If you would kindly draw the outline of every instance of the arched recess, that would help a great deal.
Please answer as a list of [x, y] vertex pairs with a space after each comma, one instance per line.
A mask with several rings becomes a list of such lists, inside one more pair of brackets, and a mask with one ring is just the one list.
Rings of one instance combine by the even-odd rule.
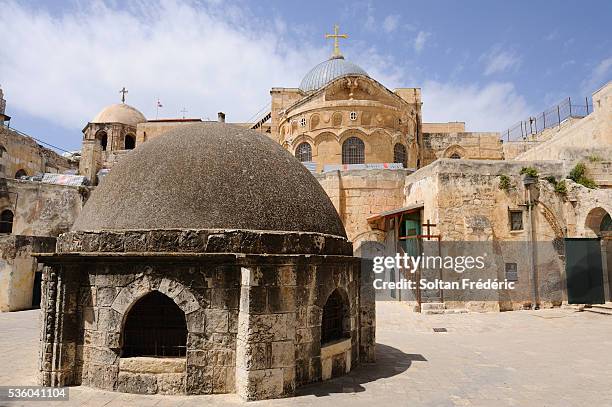
[[20, 178], [28, 175], [26, 171], [23, 169], [19, 169], [15, 174], [15, 179], [20, 179]]
[[320, 118], [319, 114], [313, 114], [310, 118], [309, 124], [309, 128], [311, 131], [316, 129], [318, 126], [320, 122]]
[[134, 149], [136, 145], [136, 137], [132, 134], [126, 134], [124, 142], [124, 149], [127, 150]]
[[321, 343], [322, 345], [348, 338], [350, 338], [351, 327], [350, 326], [350, 303], [346, 291], [341, 288], [336, 288], [328, 297], [323, 308], [321, 327]]
[[152, 291], [140, 298], [127, 313], [122, 334], [122, 342], [121, 357], [182, 357], [186, 356], [187, 328], [185, 314], [170, 297], [158, 291]]
[[452, 145], [445, 149], [443, 156], [445, 158], [451, 158], [456, 159], [467, 158], [467, 151], [462, 147], [458, 145]]
[[336, 134], [329, 132], [324, 132], [317, 135], [314, 140], [314, 154], [317, 158], [317, 161], [323, 164], [332, 164], [341, 163], [341, 149]]
[[0, 214], [0, 233], [12, 233], [13, 222], [14, 216], [13, 212], [9, 209], [4, 209]]
[[590, 210], [586, 217], [585, 222], [585, 230], [592, 232], [596, 236], [600, 236], [604, 233], [608, 233], [612, 232], [612, 223], [610, 219], [610, 215], [605, 209], [601, 207], [597, 207]]
[[98, 131], [100, 132], [96, 133], [95, 139], [97, 140], [103, 151], [106, 151], [108, 146], [108, 136], [106, 132], [104, 131]]

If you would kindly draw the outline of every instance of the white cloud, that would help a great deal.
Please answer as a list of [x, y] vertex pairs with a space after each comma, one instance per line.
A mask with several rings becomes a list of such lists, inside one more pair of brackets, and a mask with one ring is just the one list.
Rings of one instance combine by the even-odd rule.
[[529, 115], [531, 110], [522, 96], [518, 94], [513, 84], [505, 82], [493, 82], [484, 86], [446, 83], [442, 83], [435, 81], [426, 81], [422, 89], [423, 107], [423, 121], [428, 122], [437, 122], [460, 121], [466, 122], [466, 130], [471, 131], [501, 131]]
[[383, 29], [388, 33], [390, 33], [396, 30], [398, 26], [399, 22], [399, 16], [397, 15], [389, 15], [384, 19], [383, 24]]
[[590, 74], [588, 78], [584, 80], [582, 84], [583, 92], [589, 95], [595, 91], [608, 82], [612, 80], [612, 56], [599, 62], [593, 69]]
[[484, 72], [486, 76], [497, 73], [502, 73], [508, 71], [513, 71], [519, 68], [523, 59], [513, 51], [509, 50], [502, 50], [498, 45], [489, 52], [481, 56], [480, 60], [484, 62], [485, 66]]
[[3, 11], [0, 15], [0, 28], [11, 35], [3, 36], [0, 51], [0, 77], [10, 105], [32, 116], [50, 121], [68, 128], [81, 129], [103, 106], [120, 101], [118, 90], [125, 85], [128, 89], [127, 102], [141, 110], [148, 118], [155, 118], [155, 98], [159, 96], [164, 106], [159, 116], [177, 117], [184, 106], [192, 117], [215, 118], [218, 111], [226, 111], [229, 121], [245, 120], [270, 100], [269, 91], [272, 86], [297, 86], [303, 75], [313, 66], [329, 56], [329, 45], [322, 41], [315, 46], [305, 40], [294, 46], [283, 40], [287, 25], [279, 19], [264, 27], [240, 8], [181, 1], [160, 0], [156, 3], [132, 3], [124, 9], [118, 9], [101, 2], [91, 3], [61, 15], [38, 11], [16, 2], [2, 2]]
[[414, 48], [417, 53], [421, 52], [423, 49], [428, 38], [431, 34], [427, 32], [423, 31], [419, 31], [415, 39], [414, 44]]

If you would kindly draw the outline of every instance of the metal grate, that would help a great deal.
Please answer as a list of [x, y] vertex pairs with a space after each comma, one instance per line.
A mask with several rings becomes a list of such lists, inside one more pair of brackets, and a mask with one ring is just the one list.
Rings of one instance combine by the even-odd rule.
[[401, 163], [404, 167], [405, 169], [407, 166], [407, 158], [406, 149], [404, 145], [399, 143], [396, 143], [394, 147], [394, 163]]
[[295, 157], [301, 162], [307, 162], [312, 161], [312, 149], [309, 143], [305, 142], [304, 142], [300, 144], [299, 144], [297, 148], [296, 147]]
[[364, 142], [360, 139], [356, 137], [351, 137], [344, 141], [342, 148], [342, 164], [364, 164], [365, 160], [365, 147]]
[[126, 319], [123, 337], [122, 357], [148, 356], [159, 357], [181, 357], [186, 355], [186, 347], [187, 331], [184, 313], [180, 309], [170, 298], [159, 292], [154, 291], [137, 302], [131, 310]]
[[433, 328], [433, 331], [436, 333], [441, 333], [448, 332], [446, 328]]

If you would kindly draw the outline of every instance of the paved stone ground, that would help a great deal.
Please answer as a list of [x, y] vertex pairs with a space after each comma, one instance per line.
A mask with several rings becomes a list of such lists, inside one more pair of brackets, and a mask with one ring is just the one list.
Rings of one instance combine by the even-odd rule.
[[[423, 315], [411, 313], [403, 304], [378, 302], [378, 363], [354, 370], [349, 376], [300, 389], [300, 396], [290, 399], [248, 403], [248, 406], [369, 406], [612, 406], [612, 317], [566, 310], [521, 311], [501, 313], [442, 315]], [[0, 385], [35, 385], [34, 372], [36, 368], [38, 324], [38, 310], [0, 314]], [[225, 406], [246, 405], [234, 395], [197, 396], [144, 396], [107, 392], [81, 387], [70, 388], [70, 401], [50, 404], [60, 406]], [[0, 406], [29, 405], [41, 407], [44, 403], [38, 402], [9, 404], [0, 400]], [[434, 328], [447, 328], [448, 333], [433, 333]]]

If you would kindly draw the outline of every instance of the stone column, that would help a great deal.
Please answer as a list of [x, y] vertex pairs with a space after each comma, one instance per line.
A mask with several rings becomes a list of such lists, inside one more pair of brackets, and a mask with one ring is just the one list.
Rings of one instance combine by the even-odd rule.
[[60, 387], [75, 384], [76, 345], [78, 333], [77, 312], [78, 278], [66, 278], [67, 271], [61, 266], [48, 266], [43, 269], [42, 298], [41, 310], [42, 314], [41, 339], [40, 375], [40, 382], [42, 386]]
[[295, 328], [296, 323], [295, 300], [295, 270], [292, 266], [272, 267], [242, 268], [241, 296], [236, 349], [236, 393], [246, 400], [258, 400], [285, 397], [293, 395], [295, 390]]

